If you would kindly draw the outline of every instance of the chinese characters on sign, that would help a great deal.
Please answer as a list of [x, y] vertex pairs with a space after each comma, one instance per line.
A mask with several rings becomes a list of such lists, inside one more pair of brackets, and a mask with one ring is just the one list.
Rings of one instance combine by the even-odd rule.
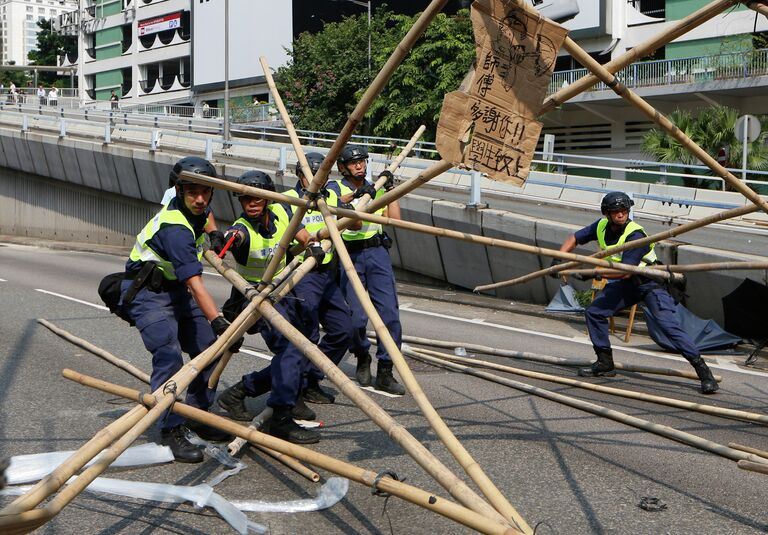
[[510, 0], [478, 0], [473, 3], [472, 14], [476, 48], [476, 64], [461, 89], [445, 96], [437, 133], [437, 145], [441, 156], [455, 164], [463, 164], [487, 174], [492, 179], [522, 185], [530, 171], [530, 164], [542, 127], [535, 119], [545, 96], [559, 48], [566, 36], [566, 30], [544, 18], [529, 14]]

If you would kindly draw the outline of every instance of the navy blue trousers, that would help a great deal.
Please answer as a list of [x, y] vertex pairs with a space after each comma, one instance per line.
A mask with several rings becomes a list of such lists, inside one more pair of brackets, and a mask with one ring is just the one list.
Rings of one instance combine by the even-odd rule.
[[[145, 346], [152, 355], [151, 389], [154, 391], [163, 386], [183, 365], [182, 352], [188, 353], [192, 359], [213, 343], [217, 338], [209, 323], [187, 289], [183, 284], [178, 284], [178, 288], [168, 291], [155, 292], [145, 288], [138, 292], [132, 303], [124, 307], [138, 328]], [[194, 407], [207, 410], [214, 398], [215, 390], [208, 389], [208, 380], [213, 370], [213, 366], [208, 366], [192, 381], [187, 390], [186, 403]], [[183, 423], [184, 418], [169, 412], [165, 417], [159, 420], [159, 426], [164, 430]], [[121, 284], [123, 295], [133, 281], [127, 280]]]
[[642, 301], [651, 313], [658, 321], [659, 325], [678, 351], [687, 359], [699, 357], [700, 353], [691, 338], [681, 327], [674, 300], [668, 292], [652, 281], [636, 284], [630, 279], [622, 279], [606, 285], [593, 302], [585, 311], [586, 322], [590, 338], [595, 349], [607, 349], [611, 348], [609, 336], [608, 318], [623, 309]]
[[[336, 280], [337, 271], [333, 269], [322, 271], [310, 271], [293, 289], [299, 300], [302, 318], [308, 329], [307, 338], [318, 347], [333, 363], [338, 365], [346, 353], [352, 338], [352, 332], [351, 311]], [[308, 359], [304, 375], [319, 380], [323, 380], [324, 374]], [[320, 324], [327, 333], [320, 339]]]
[[[271, 392], [266, 404], [271, 407], [290, 407], [295, 405], [300, 389], [302, 372], [306, 365], [307, 360], [301, 352], [267, 321], [259, 319], [255, 325], [249, 329], [249, 333], [259, 332], [273, 355], [270, 365], [262, 369], [243, 376], [242, 380], [246, 391], [251, 397]], [[294, 295], [289, 294], [274, 306], [278, 313], [306, 336], [308, 331], [306, 323], [302, 317], [298, 301]], [[227, 319], [235, 315], [247, 305], [245, 298], [233, 287], [230, 298], [223, 308]]]
[[[399, 314], [399, 307], [396, 290], [395, 279], [388, 250], [381, 245], [350, 253], [351, 258], [358, 274], [372, 301], [376, 310], [399, 348], [402, 342], [402, 330]], [[368, 354], [371, 345], [366, 336], [368, 318], [355, 294], [351, 283], [342, 269], [341, 274], [341, 286], [352, 313], [352, 320], [353, 332], [350, 352], [357, 356]], [[391, 361], [391, 358], [379, 340], [376, 356], [381, 360]]]

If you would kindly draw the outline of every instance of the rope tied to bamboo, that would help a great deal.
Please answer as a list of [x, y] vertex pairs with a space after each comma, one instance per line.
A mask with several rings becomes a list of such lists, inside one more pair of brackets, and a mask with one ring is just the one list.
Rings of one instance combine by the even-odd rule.
[[[378, 486], [383, 477], [388, 476], [395, 481], [404, 482], [407, 478], [400, 479], [398, 475], [394, 471], [390, 470], [386, 470], [378, 473], [375, 477], [371, 486], [371, 494], [375, 496], [383, 497], [387, 499], [391, 496], [391, 494], [378, 488]], [[386, 507], [386, 500], [385, 502], [385, 509]]]
[[319, 199], [326, 199], [329, 197], [329, 193], [326, 188], [322, 188], [317, 192], [312, 192], [305, 188], [302, 188], [302, 193], [307, 199], [307, 203], [306, 208], [308, 213], [315, 211], [319, 211], [318, 204], [317, 204]]
[[173, 394], [173, 400], [168, 408], [165, 413], [163, 419], [163, 423], [166, 423], [168, 418], [173, 412], [173, 407], [176, 401], [177, 397], [177, 393], [178, 387], [176, 381], [170, 380], [163, 385], [163, 395]]

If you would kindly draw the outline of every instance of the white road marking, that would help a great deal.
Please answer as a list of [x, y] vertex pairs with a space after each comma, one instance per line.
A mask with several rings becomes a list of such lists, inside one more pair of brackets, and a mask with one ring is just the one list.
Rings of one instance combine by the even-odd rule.
[[0, 282], [7, 282], [7, 280], [5, 279], [0, 278]]
[[[464, 323], [481, 324], [488, 327], [520, 333], [533, 335], [591, 346], [593, 342], [587, 337], [569, 337], [493, 323], [476, 319], [469, 319], [433, 312], [416, 309], [409, 303], [405, 303], [399, 307], [402, 311], [423, 315], [437, 317]], [[635, 348], [613, 345], [614, 351], [619, 350], [687, 363], [685, 359], [678, 355]], [[716, 359], [716, 364], [709, 364], [710, 367], [751, 375], [766, 376], [765, 372], [744, 369], [731, 362], [722, 362], [714, 356], [710, 355], [703, 356]]]
[[34, 290], [42, 293], [51, 295], [82, 304], [106, 311], [110, 311], [107, 307], [93, 303], [92, 303], [61, 294], [41, 289], [36, 289]]

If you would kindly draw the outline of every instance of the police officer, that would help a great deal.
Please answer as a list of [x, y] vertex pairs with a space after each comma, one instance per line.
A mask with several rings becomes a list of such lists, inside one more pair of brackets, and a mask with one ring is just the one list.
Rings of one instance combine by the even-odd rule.
[[[337, 366], [347, 352], [352, 336], [351, 311], [338, 284], [338, 260], [335, 253], [331, 251], [323, 255], [322, 262], [312, 271], [305, 275], [293, 290], [298, 297], [303, 316], [310, 330], [308, 337]], [[330, 393], [321, 388], [319, 383], [325, 375], [309, 360], [304, 375], [305, 386], [302, 392], [303, 399], [308, 402], [322, 404], [334, 403], [335, 398]], [[304, 227], [314, 238], [325, 225], [322, 215], [316, 211], [308, 211], [303, 218]], [[300, 163], [296, 163], [297, 182], [294, 188], [287, 190], [284, 194], [298, 198], [303, 197], [310, 180], [302, 172]], [[327, 196], [326, 201], [329, 206], [338, 206], [339, 189], [337, 182], [331, 181], [324, 192]], [[313, 175], [317, 172], [324, 158], [322, 154], [315, 152], [306, 153], [306, 158]], [[320, 324], [325, 329], [325, 335], [320, 339]], [[318, 242], [310, 247], [321, 247]]]
[[[668, 291], [655, 280], [638, 274], [603, 275], [610, 280], [585, 312], [587, 327], [597, 358], [591, 367], [579, 369], [578, 375], [586, 377], [615, 376], [614, 365], [609, 337], [608, 319], [617, 312], [642, 300], [650, 312], [657, 320], [664, 333], [688, 362], [693, 366], [701, 383], [702, 394], [714, 394], [719, 388], [712, 374], [689, 335], [681, 327], [674, 300]], [[601, 201], [601, 211], [604, 217], [567, 238], [559, 250], [569, 253], [579, 244], [597, 241], [601, 250], [646, 237], [643, 227], [629, 218], [629, 211], [634, 202], [624, 192], [609, 192]], [[653, 243], [609, 256], [606, 260], [642, 266], [658, 263]], [[556, 258], [552, 265], [560, 263]]]
[[[121, 307], [139, 330], [145, 346], [152, 354], [151, 387], [153, 391], [162, 387], [183, 365], [182, 350], [193, 358], [213, 343], [230, 325], [220, 314], [202, 279], [203, 267], [201, 261], [208, 207], [213, 194], [212, 188], [199, 185], [179, 179], [179, 174], [183, 171], [216, 177], [216, 171], [208, 161], [197, 157], [186, 157], [176, 163], [171, 172], [177, 195], [153, 217], [138, 235], [126, 266], [126, 279], [121, 286]], [[199, 462], [203, 460], [202, 452], [185, 438], [185, 426], [208, 440], [228, 440], [230, 436], [214, 428], [191, 421], [185, 422], [183, 417], [169, 412], [160, 422], [161, 441], [170, 447], [176, 460], [183, 462]], [[210, 365], [194, 379], [187, 389], [186, 404], [207, 410], [215, 393], [206, 386], [212, 370]]]
[[[265, 430], [275, 436], [294, 443], [305, 444], [316, 443], [321, 439], [318, 432], [298, 426], [292, 419], [314, 419], [315, 415], [299, 398], [302, 371], [306, 366], [305, 356], [267, 321], [260, 319], [248, 332], [252, 334], [259, 332], [274, 356], [268, 367], [243, 376], [242, 380], [223, 392], [217, 403], [229, 413], [232, 418], [245, 421], [250, 420], [251, 416], [245, 406], [245, 397], [256, 397], [272, 390], [266, 404], [273, 408], [273, 415]], [[226, 237], [236, 236], [231, 251], [236, 262], [236, 271], [245, 279], [255, 286], [260, 283], [264, 272], [289, 224], [292, 214], [290, 208], [258, 197], [236, 194], [244, 211], [226, 233]], [[297, 298], [289, 295], [275, 305], [276, 310], [301, 332], [306, 334], [308, 329], [300, 312]], [[262, 171], [247, 171], [236, 180], [240, 184], [271, 191], [276, 190], [272, 178]], [[246, 305], [246, 298], [233, 287], [230, 297], [223, 307], [225, 318], [235, 318]], [[303, 226], [296, 234], [296, 239], [304, 245], [308, 244], [310, 238]], [[310, 248], [307, 254], [317, 254], [322, 262], [322, 249]], [[286, 260], [284, 256], [275, 275], [285, 268]]]
[[[380, 224], [364, 222], [359, 222], [343, 232], [342, 237], [362, 283], [366, 289], [377, 311], [399, 348], [402, 335], [394, 273], [388, 251], [392, 241], [384, 232]], [[378, 190], [366, 179], [368, 153], [363, 147], [346, 145], [336, 163], [342, 179], [338, 182], [341, 202], [350, 203], [355, 206], [363, 195], [369, 194], [373, 200], [394, 187], [394, 178], [391, 172], [385, 170], [378, 177], [386, 176], [388, 180], [382, 191]], [[353, 335], [350, 351], [357, 357], [356, 378], [360, 385], [369, 386], [372, 381], [370, 370], [371, 357], [369, 351], [371, 345], [366, 336], [367, 316], [355, 294], [351, 283], [343, 269], [341, 275], [342, 290], [352, 311]], [[402, 396], [406, 389], [394, 378], [391, 358], [380, 341], [377, 347], [378, 366], [374, 389]], [[396, 219], [400, 219], [400, 204], [396, 201], [375, 212]]]

